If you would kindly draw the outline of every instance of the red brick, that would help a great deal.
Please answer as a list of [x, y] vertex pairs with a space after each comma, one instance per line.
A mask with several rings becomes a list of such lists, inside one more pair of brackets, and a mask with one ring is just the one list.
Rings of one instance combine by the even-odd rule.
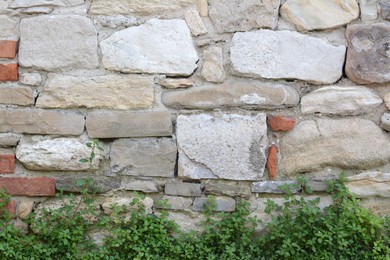
[[[16, 203], [15, 201], [11, 199], [4, 207], [5, 210], [9, 212], [12, 216], [16, 216]], [[2, 212], [0, 208], [0, 210], [0, 215]], [[1, 199], [0, 201], [1, 203]]]
[[12, 64], [0, 64], [0, 82], [5, 81], [18, 81], [18, 64], [14, 63], [10, 63]]
[[295, 125], [296, 121], [296, 119], [291, 117], [277, 116], [268, 116], [267, 119], [267, 123], [270, 128], [274, 131], [289, 131], [293, 129]]
[[37, 177], [33, 178], [21, 177], [11, 177], [7, 178], [3, 177], [4, 178], [0, 178], [0, 189], [4, 187], [6, 191], [9, 195], [16, 196], [55, 196], [55, 179], [47, 177]]
[[0, 155], [0, 174], [14, 173], [15, 169], [15, 157], [12, 153], [11, 155]]
[[1, 42], [0, 40], [0, 58], [10, 58], [12, 59], [16, 57], [17, 49], [17, 41], [6, 40], [2, 40]]
[[268, 168], [269, 175], [269, 179], [272, 180], [276, 177], [277, 171], [278, 160], [277, 156], [278, 152], [278, 147], [275, 145], [271, 145], [268, 149], [267, 170]]

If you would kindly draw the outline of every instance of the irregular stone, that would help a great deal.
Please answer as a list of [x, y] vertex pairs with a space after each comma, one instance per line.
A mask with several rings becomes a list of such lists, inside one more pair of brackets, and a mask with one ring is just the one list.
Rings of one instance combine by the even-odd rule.
[[346, 46], [334, 46], [321, 39], [290, 31], [282, 31], [260, 30], [242, 33], [239, 32], [234, 34], [231, 45], [230, 53], [233, 71], [235, 75], [243, 76], [258, 77], [270, 79], [297, 79], [306, 81], [317, 84], [328, 84], [333, 83], [340, 79], [342, 75]]
[[36, 106], [43, 108], [71, 108], [75, 107], [98, 108], [121, 109], [133, 109], [148, 108], [152, 107], [154, 100], [154, 87], [153, 78], [135, 75], [108, 75], [84, 77], [55, 74], [49, 74], [45, 86], [38, 96]]
[[254, 80], [244, 79], [246, 80], [230, 80], [218, 85], [211, 85], [180, 91], [165, 92], [162, 96], [162, 100], [165, 105], [169, 107], [180, 108], [205, 109], [210, 109], [228, 107], [275, 109], [273, 108], [291, 107], [296, 106], [299, 102], [299, 93], [293, 88], [286, 85], [275, 85]]
[[100, 150], [95, 151], [96, 156], [91, 165], [88, 163], [81, 163], [80, 159], [85, 158], [89, 158], [91, 151], [87, 146], [78, 139], [72, 138], [55, 138], [55, 139], [32, 141], [27, 141], [22, 139], [16, 149], [16, 157], [27, 169], [34, 170], [42, 170], [80, 171], [98, 168], [100, 161]]
[[122, 181], [121, 188], [122, 190], [139, 191], [146, 193], [150, 193], [159, 192], [157, 185], [154, 181], [150, 180], [132, 180], [134, 181], [128, 182]]
[[387, 198], [380, 198], [374, 197], [376, 198], [369, 198], [363, 199], [359, 201], [361, 205], [369, 210], [373, 213], [380, 216], [384, 217], [385, 216], [390, 216], [390, 200]]
[[52, 12], [54, 8], [53, 6], [37, 6], [35, 7], [26, 8], [19, 10], [21, 9], [17, 10], [24, 14], [48, 14]]
[[318, 191], [322, 191], [322, 192], [327, 190], [328, 188], [327, 180], [331, 180], [335, 178], [321, 177], [314, 177], [316, 178], [312, 178], [307, 181], [307, 186], [312, 189], [311, 190], [315, 192]]
[[149, 0], [146, 2], [142, 0], [116, 0], [115, 2], [111, 1], [101, 0], [93, 0], [91, 6], [88, 12], [93, 15], [115, 15], [120, 14], [127, 15], [131, 14], [138, 15], [145, 15], [160, 14], [172, 11], [180, 10], [182, 8], [195, 2], [195, 0]]
[[359, 17], [359, 7], [356, 0], [320, 0], [316, 1], [294, 0], [288, 0], [280, 7], [280, 13], [283, 19], [295, 25], [299, 31], [304, 31], [330, 29], [342, 26], [351, 22]]
[[255, 115], [221, 114], [209, 115], [211, 114], [188, 115], [190, 116], [180, 115], [177, 119], [177, 139], [179, 151], [178, 174], [180, 178], [199, 179], [217, 178], [235, 180], [258, 180], [263, 176], [266, 160], [266, 149], [268, 145], [267, 130], [265, 114], [259, 113]]
[[[114, 206], [118, 206], [123, 208], [129, 211], [133, 210], [137, 208], [139, 204], [131, 205], [134, 199], [136, 199], [135, 197], [131, 198], [119, 197], [114, 197], [110, 198], [107, 198], [102, 205], [101, 205], [103, 209], [105, 214], [111, 215], [114, 211], [112, 210]], [[145, 209], [147, 213], [151, 213], [154, 202], [152, 198], [148, 197], [143, 198], [145, 199], [140, 199], [139, 202]]]
[[374, 91], [365, 87], [353, 86], [344, 87], [334, 86], [324, 87], [314, 91], [306, 95], [301, 98], [301, 110], [304, 115], [319, 113], [321, 114], [336, 115], [358, 115], [367, 113], [375, 109], [381, 105], [383, 101]]
[[197, 5], [200, 16], [204, 17], [208, 16], [208, 5], [207, 0], [198, 0], [197, 3]]
[[390, 22], [390, 2], [389, 2], [386, 0], [380, 0], [379, 5], [380, 3], [382, 18], [385, 20], [389, 20]]
[[15, 219], [13, 222], [14, 227], [17, 231], [19, 234], [23, 235], [27, 235], [29, 231], [29, 225], [21, 220], [22, 219]]
[[245, 183], [237, 181], [236, 182], [219, 180], [206, 180], [205, 183], [205, 189], [204, 193], [206, 194], [221, 195], [232, 197], [240, 196], [241, 197], [247, 197], [251, 194], [250, 187], [247, 183]]
[[30, 215], [34, 206], [34, 201], [28, 200], [24, 200], [20, 202], [18, 208], [18, 217], [22, 219], [22, 220], [26, 220]]
[[195, 85], [194, 82], [188, 79], [182, 79], [168, 78], [164, 78], [166, 79], [161, 79], [159, 82], [159, 84], [163, 87], [170, 89], [182, 88], [186, 88], [191, 87]]
[[201, 185], [196, 183], [184, 183], [180, 182], [170, 183], [169, 182], [165, 184], [165, 189], [164, 191], [166, 195], [184, 196], [193, 197], [201, 196], [202, 192], [201, 189]]
[[360, 174], [348, 177], [350, 181], [345, 184], [346, 187], [359, 198], [364, 198], [378, 196], [376, 197], [381, 197], [390, 198], [390, 173], [374, 172], [366, 172]]
[[225, 73], [223, 65], [223, 57], [222, 48], [217, 46], [212, 46], [205, 49], [203, 54], [204, 58], [204, 61], [201, 73], [202, 77], [207, 81], [212, 82], [223, 82], [225, 78]]
[[85, 17], [78, 15], [41, 15], [36, 17], [24, 18], [20, 24], [20, 33], [21, 35], [19, 53], [19, 62], [22, 67], [33, 67], [50, 71], [58, 69], [71, 67], [74, 68], [95, 68], [99, 66], [99, 61], [97, 53], [97, 32], [91, 20]]
[[191, 198], [180, 197], [174, 196], [166, 196], [166, 195], [162, 197], [161, 202], [162, 204], [156, 204], [156, 208], [161, 208], [175, 210], [184, 210], [188, 208], [192, 205], [193, 201], [193, 199]]
[[110, 155], [112, 172], [121, 174], [122, 175], [164, 177], [174, 177], [174, 172], [176, 161], [177, 149], [175, 140], [171, 138], [145, 138], [143, 139], [138, 138], [134, 139], [120, 139], [112, 142]]
[[262, 181], [260, 182], [255, 182], [253, 183], [251, 188], [251, 192], [256, 193], [285, 193], [285, 191], [280, 187], [288, 185], [290, 188], [291, 192], [296, 193], [298, 193], [301, 187], [300, 186], [296, 181]]
[[388, 131], [390, 131], [390, 113], [384, 113], [381, 118], [381, 123], [380, 127], [385, 130]]
[[316, 121], [311, 120], [303, 121], [284, 137], [280, 143], [281, 151], [283, 156], [279, 169], [285, 172], [289, 175], [293, 173], [301, 173], [319, 170], [327, 166], [333, 166], [345, 169], [369, 169], [387, 163], [390, 158], [390, 137], [386, 134], [374, 123], [368, 120], [356, 118], [335, 120], [327, 119], [320, 119]]
[[9, 133], [0, 133], [0, 147], [3, 147], [16, 146], [22, 137], [22, 135], [21, 134]]
[[108, 16], [98, 17], [96, 18], [98, 23], [103, 27], [115, 28], [120, 27], [127, 27], [139, 25], [141, 23], [140, 19], [138, 19], [134, 17], [128, 17], [121, 15], [118, 15], [114, 16]]
[[136, 137], [147, 137], [170, 136], [172, 135], [172, 129], [171, 114], [168, 112], [125, 112], [103, 111], [95, 111], [88, 114], [86, 122], [86, 125], [89, 137], [94, 138], [113, 138]]
[[291, 130], [294, 128], [296, 121], [296, 119], [291, 117], [277, 116], [267, 116], [267, 122], [268, 126], [273, 130], [271, 131], [281, 131], [286, 132]]
[[265, 0], [261, 1], [251, 0], [210, 0], [209, 3], [210, 7], [209, 11], [209, 15], [218, 33], [242, 31], [248, 31], [255, 28], [273, 28], [277, 25], [280, 0]]
[[155, 73], [171, 75], [191, 75], [197, 67], [198, 56], [193, 44], [192, 38], [189, 29], [184, 21], [176, 19], [170, 20], [150, 19], [145, 24], [135, 27], [131, 27], [115, 33], [99, 43], [102, 51], [102, 64], [106, 69], [128, 73]]
[[[216, 208], [213, 210], [218, 212], [222, 211], [227, 212], [231, 212], [235, 211], [235, 207], [236, 203], [234, 199], [229, 197], [215, 197]], [[207, 199], [204, 197], [200, 197], [195, 199], [193, 206], [193, 210], [196, 211], [203, 211], [204, 206], [208, 207], [207, 206]]]
[[383, 83], [390, 82], [390, 41], [388, 37], [390, 33], [390, 23], [377, 23], [375, 24], [370, 24], [366, 25], [362, 24], [356, 24], [347, 27], [346, 36], [348, 43], [348, 48], [345, 69], [345, 71], [349, 79], [359, 84], [378, 83]]
[[272, 180], [276, 177], [278, 164], [278, 147], [275, 145], [271, 145], [268, 149], [267, 168], [269, 176], [269, 179]]
[[367, 22], [376, 20], [378, 16], [377, 11], [377, 0], [359, 0], [360, 8], [360, 14], [362, 22], [365, 23]]
[[47, 5], [52, 6], [68, 6], [79, 5], [84, 4], [84, 0], [14, 0], [9, 7], [14, 9], [19, 8], [25, 8], [39, 6], [43, 6]]
[[207, 32], [207, 30], [205, 24], [204, 24], [202, 19], [199, 14], [198, 11], [194, 10], [190, 10], [185, 13], [185, 20], [193, 36], [197, 36], [206, 34]]
[[[62, 190], [66, 192], [80, 192], [85, 188], [92, 189], [98, 193], [105, 193], [114, 190], [119, 189], [121, 185], [121, 181], [118, 179], [109, 177], [97, 176], [93, 176], [86, 178], [85, 177], [69, 176], [64, 177], [56, 177], [56, 186], [57, 190]], [[83, 187], [78, 186], [77, 181], [85, 179], [87, 186]], [[92, 180], [90, 187], [87, 181], [90, 179]]]
[[20, 82], [26, 85], [37, 86], [42, 82], [42, 78], [40, 74], [38, 73], [23, 73], [20, 78]]
[[14, 87], [0, 86], [0, 104], [7, 104], [14, 105], [27, 106], [34, 105], [34, 95], [31, 88], [29, 87], [20, 87], [22, 86]]
[[85, 121], [82, 115], [71, 112], [61, 112], [37, 109], [0, 109], [0, 132], [10, 132], [19, 133], [57, 135], [79, 135], [83, 134]]
[[13, 18], [15, 17], [10, 17], [6, 15], [0, 15], [0, 21], [1, 27], [0, 34], [0, 38], [6, 38], [13, 37], [17, 35], [18, 35], [18, 29], [19, 19]]

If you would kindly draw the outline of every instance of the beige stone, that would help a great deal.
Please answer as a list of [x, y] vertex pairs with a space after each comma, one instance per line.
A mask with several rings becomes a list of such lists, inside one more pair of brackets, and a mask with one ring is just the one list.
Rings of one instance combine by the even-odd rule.
[[185, 13], [185, 20], [193, 36], [198, 36], [203, 35], [207, 33], [207, 30], [205, 25], [203, 21], [198, 12], [199, 11], [194, 10], [190, 10]]
[[362, 199], [360, 202], [360, 204], [364, 207], [368, 209], [375, 214], [381, 216], [390, 216], [390, 199], [388, 198], [380, 198], [376, 197], [374, 198], [370, 198]]
[[13, 17], [10, 17], [6, 15], [0, 15], [0, 22], [1, 26], [0, 35], [1, 38], [14, 38], [17, 34], [18, 36], [18, 28], [19, 20]]
[[203, 55], [204, 61], [203, 66], [201, 72], [202, 77], [207, 81], [212, 82], [223, 82], [225, 78], [225, 72], [223, 64], [223, 51], [221, 47], [216, 46], [212, 46], [205, 49]]
[[359, 0], [361, 15], [360, 14], [362, 22], [364, 23], [376, 20], [378, 17], [377, 2], [379, 1], [375, 0]]
[[21, 134], [9, 133], [0, 133], [0, 147], [5, 147], [16, 146], [22, 137], [22, 135]]
[[151, 213], [152, 212], [152, 208], [154, 203], [152, 198], [146, 196], [143, 200], [139, 200], [139, 205], [137, 202], [134, 206], [130, 204], [137, 198], [131, 197], [133, 198], [123, 197], [110, 197], [112, 198], [107, 198], [101, 205], [104, 211], [104, 213], [109, 215], [113, 214], [113, 207], [116, 206], [122, 207], [126, 210], [128, 211], [136, 209], [140, 205], [141, 205], [146, 208], [145, 209], [147, 213]]
[[390, 92], [386, 93], [384, 96], [384, 100], [387, 108], [390, 110]]
[[350, 182], [346, 183], [346, 187], [359, 198], [376, 197], [381, 197], [390, 198], [390, 173], [376, 172], [366, 172], [360, 174], [349, 177]]
[[47, 5], [52, 6], [50, 5], [57, 6], [67, 6], [80, 5], [84, 3], [84, 0], [14, 0], [12, 4], [11, 3], [10, 8], [25, 8], [39, 6], [43, 6]]
[[197, 5], [200, 16], [204, 17], [208, 16], [208, 5], [207, 0], [198, 0], [197, 3]]
[[159, 84], [163, 87], [170, 89], [182, 88], [186, 88], [191, 87], [195, 85], [195, 83], [189, 79], [184, 79], [186, 78], [181, 79], [169, 78], [164, 78], [166, 79], [161, 79], [159, 82]]
[[24, 200], [19, 203], [18, 212], [18, 217], [22, 219], [23, 220], [27, 219], [30, 215], [32, 211], [34, 205], [34, 201], [28, 200]]
[[156, 205], [157, 208], [161, 208], [175, 210], [184, 210], [188, 208], [192, 205], [193, 201], [193, 199], [192, 198], [188, 198], [176, 196], [170, 196], [164, 195], [166, 196], [163, 196], [159, 204], [161, 205]]
[[31, 88], [27, 87], [14, 87], [0, 86], [0, 104], [18, 105], [22, 106], [26, 106], [33, 105], [34, 103], [34, 96]]
[[20, 82], [26, 85], [37, 86], [42, 82], [42, 76], [38, 73], [23, 73], [20, 78]]

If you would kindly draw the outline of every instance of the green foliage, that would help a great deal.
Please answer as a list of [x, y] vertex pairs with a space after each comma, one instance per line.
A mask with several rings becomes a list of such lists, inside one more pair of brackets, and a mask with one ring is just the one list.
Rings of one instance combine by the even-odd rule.
[[96, 156], [96, 149], [102, 151], [104, 151], [104, 149], [101, 144], [99, 140], [100, 139], [92, 139], [92, 140], [87, 142], [86, 145], [89, 149], [90, 151], [89, 158], [81, 158], [79, 161], [79, 162], [84, 163], [89, 163], [89, 164], [91, 168], [93, 160]]

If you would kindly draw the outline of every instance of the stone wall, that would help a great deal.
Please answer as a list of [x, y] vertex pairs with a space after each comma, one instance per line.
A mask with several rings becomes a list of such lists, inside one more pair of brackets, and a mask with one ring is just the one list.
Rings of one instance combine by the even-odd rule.
[[[166, 198], [171, 206], [170, 215], [186, 229], [197, 228], [206, 196], [215, 195], [219, 211], [233, 211], [239, 197], [250, 201], [253, 214], [266, 221], [263, 204], [269, 196], [281, 202], [279, 185], [293, 182], [299, 175], [308, 178], [323, 206], [331, 203], [329, 196], [324, 195], [325, 179], [332, 178], [344, 171], [351, 177], [350, 189], [362, 199], [362, 203], [378, 214], [390, 214], [390, 112], [390, 3], [386, 0], [321, 0], [311, 3], [299, 0], [141, 0], [2, 0], [0, 4], [0, 185], [14, 197], [8, 207], [19, 225], [33, 211], [57, 203], [52, 197], [58, 189], [77, 193], [76, 179], [87, 177], [93, 178], [101, 196], [102, 209], [109, 213], [110, 202], [127, 203], [135, 191], [147, 194], [146, 207], [157, 214], [159, 201]], [[98, 153], [90, 165], [78, 161], [91, 153], [85, 143], [92, 138], [99, 138], [105, 150]]]

